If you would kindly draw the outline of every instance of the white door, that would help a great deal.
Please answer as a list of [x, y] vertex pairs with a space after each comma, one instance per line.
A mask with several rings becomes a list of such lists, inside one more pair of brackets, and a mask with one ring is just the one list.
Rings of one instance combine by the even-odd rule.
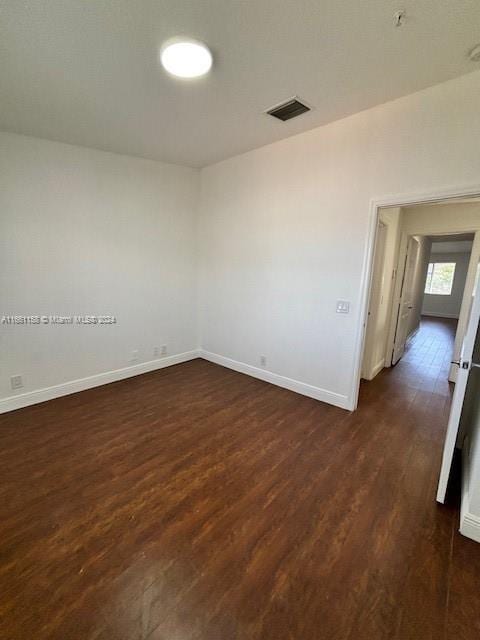
[[392, 361], [392, 365], [396, 364], [400, 359], [404, 353], [406, 341], [407, 341], [411, 315], [414, 307], [414, 283], [416, 268], [420, 246], [418, 241], [411, 236], [408, 241], [405, 266], [400, 298]]
[[378, 321], [383, 305], [387, 303], [384, 299], [384, 279], [385, 255], [388, 226], [379, 220], [377, 230], [375, 248], [373, 276], [372, 275], [371, 295], [368, 313], [367, 327], [365, 341], [364, 355], [362, 367], [362, 377], [370, 381], [379, 370], [375, 371], [377, 363], [376, 351], [385, 351], [385, 338], [382, 345], [378, 345], [378, 331], [377, 329]]
[[437, 494], [437, 502], [444, 503], [453, 457], [456, 442], [469, 374], [472, 364], [472, 357], [478, 328], [480, 319], [480, 279], [478, 279], [465, 335], [462, 347], [456, 385], [453, 396], [443, 453], [442, 464], [439, 479]]

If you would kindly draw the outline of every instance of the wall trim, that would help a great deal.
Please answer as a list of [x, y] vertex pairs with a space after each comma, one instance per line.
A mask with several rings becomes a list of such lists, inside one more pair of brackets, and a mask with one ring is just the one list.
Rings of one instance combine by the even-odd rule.
[[382, 371], [385, 366], [385, 357], [384, 357], [373, 367], [371, 380], [372, 380]]
[[406, 341], [413, 339], [418, 332], [419, 332], [420, 328], [420, 323], [407, 337]]
[[338, 407], [348, 410], [352, 409], [348, 396], [340, 394], [286, 377], [224, 356], [201, 349], [199, 351], [199, 357], [211, 362], [264, 381], [272, 384]]
[[427, 313], [422, 313], [422, 317], [435, 317], [453, 319], [459, 319], [459, 314], [451, 314], [440, 312], [425, 312]]
[[460, 533], [465, 536], [477, 542], [480, 542], [480, 518], [468, 512], [464, 512], [461, 518], [460, 527]]
[[329, 404], [348, 410], [352, 409], [347, 396], [305, 383], [201, 349], [190, 351], [134, 365], [120, 369], [104, 372], [83, 378], [70, 381], [56, 385], [0, 399], [0, 414], [104, 385], [192, 360], [200, 357], [211, 362], [264, 381]]
[[0, 399], [0, 414], [15, 410], [24, 407], [107, 384], [185, 362], [199, 357], [199, 350], [193, 350], [137, 364], [123, 368], [92, 375], [87, 377], [70, 381], [56, 385]]
[[369, 381], [373, 380], [378, 374], [381, 371], [385, 368], [385, 357], [384, 357], [376, 363], [370, 370], [366, 372], [362, 375], [362, 379]]

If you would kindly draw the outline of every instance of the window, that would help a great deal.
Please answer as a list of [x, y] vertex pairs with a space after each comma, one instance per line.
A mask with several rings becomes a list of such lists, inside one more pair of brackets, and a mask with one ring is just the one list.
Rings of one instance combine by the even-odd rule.
[[440, 262], [436, 263], [429, 263], [426, 282], [425, 291], [426, 294], [439, 295], [451, 295], [455, 271], [456, 264], [451, 262]]

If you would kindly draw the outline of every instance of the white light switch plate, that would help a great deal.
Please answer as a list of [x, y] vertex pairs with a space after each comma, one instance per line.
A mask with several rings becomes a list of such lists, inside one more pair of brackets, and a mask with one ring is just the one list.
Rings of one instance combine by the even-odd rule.
[[350, 302], [348, 301], [342, 300], [338, 300], [336, 304], [336, 313], [344, 314], [348, 314], [350, 309]]

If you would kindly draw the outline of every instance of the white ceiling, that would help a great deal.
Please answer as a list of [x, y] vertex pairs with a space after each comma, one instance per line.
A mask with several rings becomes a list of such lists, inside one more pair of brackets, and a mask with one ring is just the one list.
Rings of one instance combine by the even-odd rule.
[[[0, 129], [192, 166], [203, 166], [480, 68], [467, 58], [467, 51], [480, 40], [480, 0], [232, 0], [0, 0]], [[166, 75], [158, 64], [158, 48], [165, 39], [184, 34], [207, 42], [216, 57], [211, 75], [201, 80], [180, 81]], [[262, 113], [265, 109], [297, 93], [316, 109], [285, 124]], [[401, 29], [393, 26], [394, 11], [406, 8], [407, 22]]]

